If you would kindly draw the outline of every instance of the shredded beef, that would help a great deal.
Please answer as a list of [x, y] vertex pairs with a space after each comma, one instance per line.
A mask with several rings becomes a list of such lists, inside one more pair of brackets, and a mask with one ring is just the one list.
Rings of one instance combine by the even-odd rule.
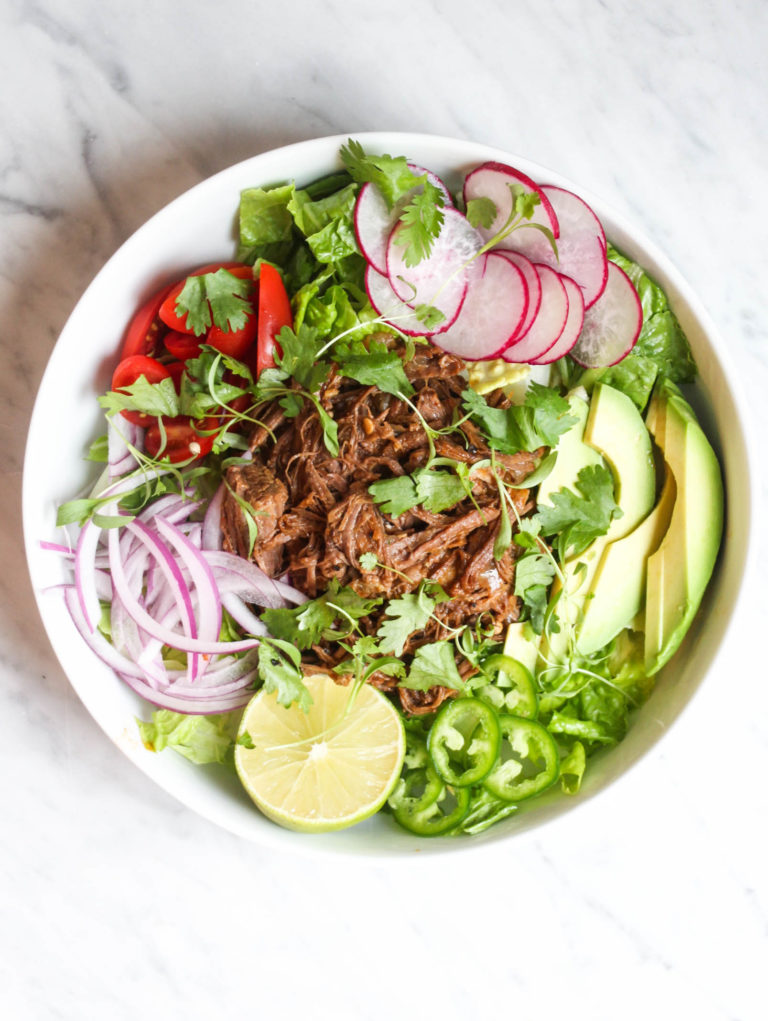
[[[461, 417], [461, 393], [466, 387], [462, 360], [425, 345], [404, 366], [415, 391], [410, 403], [331, 372], [318, 397], [338, 426], [339, 454], [335, 457], [326, 450], [319, 414], [310, 402], [291, 420], [276, 403], [260, 411], [261, 426], [251, 435], [252, 463], [229, 468], [221, 518], [225, 547], [247, 557], [252, 543], [240, 500], [252, 506], [258, 531], [250, 556], [272, 578], [288, 572], [292, 584], [313, 598], [326, 590], [333, 579], [365, 596], [389, 600], [416, 589], [425, 577], [439, 582], [451, 598], [438, 606], [426, 630], [411, 636], [403, 654], [408, 658], [419, 645], [449, 637], [451, 628], [480, 621], [498, 637], [519, 614], [519, 601], [514, 595], [515, 544], [497, 561], [492, 554], [502, 517], [498, 487], [489, 469], [480, 467], [472, 474], [472, 497], [436, 514], [418, 506], [396, 517], [383, 513], [367, 491], [372, 482], [412, 473], [428, 461], [429, 445], [422, 418], [435, 430], [445, 430]], [[437, 454], [471, 465], [491, 457], [481, 432], [469, 421], [435, 440]], [[423, 693], [399, 688], [391, 677], [374, 675], [370, 682], [386, 690], [396, 690], [406, 713], [430, 713], [453, 691], [439, 686]], [[536, 466], [538, 452], [496, 456], [497, 469], [507, 482], [519, 485]], [[332, 669], [345, 653], [332, 645], [318, 645], [308, 655], [318, 667]], [[510, 490], [520, 516], [532, 510], [528, 489]], [[360, 623], [368, 633], [375, 633], [384, 613], [380, 608]], [[367, 572], [360, 568], [360, 556], [373, 552], [380, 566]], [[493, 392], [488, 401], [498, 407], [508, 406], [503, 391]]]

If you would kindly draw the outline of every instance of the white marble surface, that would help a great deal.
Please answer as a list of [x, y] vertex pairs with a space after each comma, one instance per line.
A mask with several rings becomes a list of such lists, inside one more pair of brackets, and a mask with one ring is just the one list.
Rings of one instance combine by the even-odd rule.
[[399, 867], [276, 854], [232, 837], [175, 803], [134, 768], [96, 727], [71, 690], [43, 636], [29, 586], [20, 538], [20, 485], [24, 439], [34, 395], [52, 346], [75, 301], [101, 264], [145, 218], [194, 182], [236, 161], [285, 142], [326, 134], [377, 129], [415, 130], [471, 138], [518, 151], [581, 182], [635, 220], [664, 247], [705, 301], [741, 370], [757, 436], [768, 433], [768, 340], [765, 314], [768, 124], [768, 6], [761, 0], [496, 2], [392, 5], [333, 2], [137, 2], [121, 5], [85, 0], [0, 0], [0, 303], [2, 326], [0, 700], [0, 1000], [9, 1019], [217, 1018], [227, 1016], [352, 1018], [496, 1016], [585, 1019], [695, 1018], [699, 1021], [756, 1021], [768, 1016], [764, 977], [768, 948], [768, 870], [766, 863], [768, 679], [762, 647], [768, 550], [756, 548], [752, 598], [730, 641], [727, 665], [708, 680], [672, 734], [619, 786], [554, 828], [474, 862], [472, 856]]

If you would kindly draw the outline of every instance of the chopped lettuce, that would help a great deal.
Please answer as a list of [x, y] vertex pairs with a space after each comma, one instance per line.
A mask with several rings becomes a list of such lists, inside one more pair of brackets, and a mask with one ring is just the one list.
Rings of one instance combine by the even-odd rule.
[[232, 764], [234, 741], [240, 714], [232, 713], [217, 715], [186, 715], [166, 710], [153, 711], [151, 722], [137, 720], [140, 736], [146, 747], [157, 752], [169, 747], [192, 762], [199, 765], [213, 763]]

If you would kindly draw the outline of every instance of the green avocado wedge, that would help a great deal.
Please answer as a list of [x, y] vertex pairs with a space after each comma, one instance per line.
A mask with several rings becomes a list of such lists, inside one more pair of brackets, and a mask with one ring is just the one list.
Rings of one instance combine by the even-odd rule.
[[691, 408], [675, 385], [666, 379], [656, 386], [647, 417], [648, 426], [664, 457], [667, 467], [674, 477], [677, 493], [668, 529], [658, 549], [648, 559], [647, 567], [644, 653], [646, 673], [650, 675], [661, 669], [678, 649], [697, 611], [714, 568], [723, 532], [724, 502], [722, 476], [717, 458]]
[[[595, 596], [594, 580], [607, 549], [630, 535], [653, 510], [655, 499], [655, 471], [651, 440], [642, 417], [633, 401], [620, 391], [603, 384], [597, 384], [594, 389], [580, 445], [591, 451], [591, 456], [602, 455], [610, 468], [614, 479], [615, 499], [623, 514], [611, 522], [606, 534], [598, 538], [582, 553], [562, 565], [564, 590], [557, 579], [553, 586], [553, 594], [563, 591], [557, 610], [562, 626], [560, 631], [548, 634], [542, 643], [542, 657], [549, 661], [562, 661], [567, 654], [570, 634], [575, 634], [577, 650], [582, 652], [579, 631], [586, 604]], [[615, 603], [610, 592], [600, 593], [605, 599], [604, 606], [609, 611], [600, 619], [592, 618], [590, 642], [593, 649], [601, 648], [623, 628], [627, 626], [639, 607], [628, 613], [621, 614], [622, 605]], [[639, 566], [643, 585], [642, 572], [648, 550], [644, 547]], [[622, 557], [618, 558], [618, 570], [621, 575]], [[582, 463], [588, 463], [581, 455]]]

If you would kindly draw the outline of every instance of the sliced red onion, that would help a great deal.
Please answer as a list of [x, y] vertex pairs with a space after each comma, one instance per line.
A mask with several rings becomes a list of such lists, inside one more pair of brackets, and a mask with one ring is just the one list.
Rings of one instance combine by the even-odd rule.
[[107, 421], [108, 457], [109, 474], [113, 479], [134, 469], [137, 465], [136, 459], [130, 450], [128, 444], [137, 447], [141, 442], [143, 430], [120, 415], [109, 417]]
[[220, 522], [221, 518], [221, 511], [226, 485], [222, 482], [211, 500], [203, 521], [202, 540], [201, 546], [205, 550], [220, 550], [222, 535]]
[[218, 584], [228, 586], [229, 591], [233, 590], [232, 580], [238, 578], [248, 586], [248, 590], [259, 596], [249, 601], [265, 607], [281, 607], [286, 600], [298, 604], [305, 602], [307, 598], [304, 594], [284, 583], [270, 578], [253, 563], [233, 554], [222, 551], [215, 551], [204, 549], [202, 553], [213, 569]]
[[240, 596], [233, 592], [221, 594], [221, 603], [234, 620], [249, 634], [260, 636], [266, 636], [269, 632], [264, 624], [246, 605]]
[[96, 590], [94, 561], [101, 530], [89, 519], [81, 530], [77, 545], [74, 567], [76, 589], [85, 622], [90, 631], [94, 631], [100, 618], [101, 612], [98, 595]]

